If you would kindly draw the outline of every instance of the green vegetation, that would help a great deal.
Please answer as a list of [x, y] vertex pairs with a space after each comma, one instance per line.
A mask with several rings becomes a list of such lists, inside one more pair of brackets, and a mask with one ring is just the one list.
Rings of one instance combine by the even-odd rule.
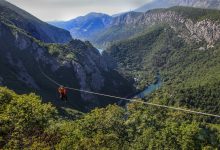
[[220, 21], [219, 19], [220, 15], [220, 11], [216, 9], [207, 9], [191, 7], [177, 6], [176, 6], [169, 8], [165, 9], [161, 8], [163, 9], [157, 9], [151, 10], [148, 12], [153, 13], [161, 13], [171, 11], [175, 12], [180, 15], [186, 18], [190, 19], [194, 21], [201, 21], [205, 19], [207, 19], [215, 21]]
[[121, 25], [122, 26], [113, 26], [107, 29], [102, 31], [103, 32], [98, 32], [97, 38], [96, 38], [93, 40], [92, 40], [94, 44], [98, 46], [99, 47], [106, 48], [112, 44], [116, 41], [118, 41], [126, 39], [129, 37], [133, 37], [131, 36], [135, 35], [139, 33], [142, 33], [145, 28], [141, 26], [141, 27]]
[[[0, 126], [0, 148], [11, 149], [21, 149], [29, 145], [37, 146], [36, 147], [41, 146], [45, 147], [46, 141], [38, 136], [41, 135], [46, 137], [43, 138], [49, 138], [50, 135], [46, 135], [44, 131], [49, 124], [49, 123], [54, 117], [56, 113], [56, 109], [50, 104], [41, 104], [40, 97], [33, 94], [25, 95], [18, 95], [11, 91], [4, 88], [0, 88]], [[49, 141], [52, 142], [54, 141]]]
[[50, 54], [55, 57], [56, 57], [62, 61], [72, 61], [72, 60], [76, 61], [77, 59], [76, 55], [73, 49], [71, 50], [68, 49], [68, 44], [46, 44], [46, 48], [48, 49], [49, 54]]
[[40, 99], [41, 98], [33, 94], [25, 95], [18, 95], [11, 91], [5, 88], [0, 88], [0, 148], [7, 149], [75, 149], [79, 150], [83, 149], [87, 150], [96, 149], [108, 149], [113, 150], [126, 149], [130, 150], [137, 149], [218, 149], [220, 142], [220, 124], [209, 123], [201, 119], [209, 119], [205, 116], [193, 115], [177, 111], [173, 111], [144, 105], [139, 103], [131, 103], [128, 105], [126, 110], [115, 105], [110, 105], [106, 108], [96, 109], [80, 117], [77, 117], [79, 113], [71, 110], [73, 117], [76, 112], [76, 118], [70, 119], [66, 119], [58, 116], [56, 109], [49, 104], [42, 104]]
[[[171, 8], [163, 9], [164, 8], [159, 9], [149, 10], [148, 12], [144, 13], [135, 13], [131, 15], [133, 13], [123, 15], [116, 19], [115, 22], [116, 22], [113, 26], [108, 27], [97, 33], [95, 35], [96, 38], [92, 37], [90, 37], [93, 44], [100, 48], [105, 49], [109, 47], [110, 46], [115, 44], [115, 42], [126, 40], [135, 37], [133, 36], [138, 36], [143, 33], [144, 33], [149, 30], [152, 26], [155, 27], [155, 25], [160, 25], [161, 23], [160, 19], [152, 20], [153, 25], [152, 23], [151, 25], [149, 21], [147, 21], [147, 25], [143, 23], [145, 22], [144, 17], [149, 16], [148, 20], [153, 18], [149, 17], [155, 14], [160, 13], [175, 12], [177, 16], [178, 15], [181, 16], [186, 19], [190, 19], [194, 22], [205, 20], [209, 20], [213, 21], [220, 22], [220, 12], [219, 10], [209, 9], [205, 9], [189, 7], [184, 7], [176, 6]], [[124, 22], [126, 21], [123, 19], [127, 19], [128, 22]], [[140, 18], [144, 18], [141, 21]], [[178, 26], [178, 28], [182, 29], [182, 28]], [[130, 17], [125, 17], [127, 15]]]
[[195, 21], [200, 21], [208, 18], [210, 20], [216, 21], [220, 21], [220, 12], [219, 10], [209, 9], [196, 8], [190, 7], [173, 7], [169, 9], [166, 9], [166, 11], [169, 10], [177, 12], [177, 13], [182, 15], [187, 18], [189, 18]]
[[[167, 51], [168, 45], [166, 46], [168, 42], [170, 35], [170, 34], [174, 34], [172, 32], [168, 32], [167, 30], [171, 30], [165, 26], [157, 26], [150, 28], [146, 33], [140, 36], [135, 37], [125, 41], [119, 42], [111, 46], [108, 50], [108, 51], [118, 64], [118, 70], [123, 73], [127, 76], [131, 76], [132, 78], [136, 78], [138, 81], [136, 86], [141, 89], [145, 87], [145, 86], [154, 82], [155, 82], [155, 77], [159, 67], [161, 66], [163, 62], [167, 55]], [[159, 54], [160, 56], [157, 55]], [[159, 58], [156, 57], [161, 57]]]
[[[86, 41], [84, 42], [74, 39], [65, 44], [45, 43], [31, 36], [25, 31], [13, 25], [2, 23], [0, 25], [5, 34], [0, 36], [0, 45], [2, 45], [0, 52], [4, 55], [0, 55], [0, 67], [2, 71], [0, 75], [3, 79], [3, 84], [20, 94], [34, 92], [42, 96], [43, 100], [48, 102], [49, 98], [54, 105], [61, 107], [65, 107], [76, 108], [82, 111], [88, 111], [88, 105], [89, 108], [97, 106], [105, 106], [110, 103], [114, 103], [112, 99], [100, 99], [92, 101], [83, 101], [79, 92], [69, 92], [69, 101], [65, 104], [59, 101], [57, 90], [58, 87], [49, 81], [41, 72], [41, 70], [53, 79], [60, 83], [70, 87], [79, 88], [79, 80], [76, 73], [81, 74], [85, 71], [88, 85], [89, 87], [92, 83], [94, 78], [88, 68], [91, 66], [98, 69], [100, 71], [94, 70], [103, 77], [105, 81], [104, 86], [100, 91], [101, 92], [116, 95], [126, 95], [132, 91], [131, 86], [118, 72], [111, 70], [106, 71], [104, 67], [107, 63], [105, 65], [104, 59], [102, 59], [99, 53], [90, 42]], [[75, 61], [74, 65], [82, 68], [83, 72], [75, 72], [76, 68], [72, 65], [71, 61]], [[32, 83], [36, 83], [36, 86], [32, 86]], [[124, 90], [119, 91], [119, 88]]]
[[155, 82], [155, 76], [159, 73], [164, 81], [161, 90], [157, 91], [152, 95], [146, 98], [147, 100], [152, 101], [162, 102], [166, 105], [174, 105], [192, 108], [196, 108], [204, 111], [219, 114], [220, 104], [220, 55], [220, 45], [216, 43], [213, 49], [200, 50], [201, 44], [193, 43], [188, 44], [184, 40], [177, 36], [175, 32], [170, 27], [164, 26], [156, 26], [143, 35], [135, 37], [131, 39], [116, 43], [108, 49], [109, 54], [114, 58], [118, 65], [118, 70], [128, 76], [137, 79], [134, 85], [141, 89], [147, 85]]

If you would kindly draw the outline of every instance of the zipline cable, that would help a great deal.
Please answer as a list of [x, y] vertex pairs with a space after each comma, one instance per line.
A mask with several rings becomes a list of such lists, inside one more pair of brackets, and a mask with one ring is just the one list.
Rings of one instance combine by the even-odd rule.
[[[87, 93], [90, 94], [97, 95], [101, 96], [106, 97], [117, 99], [124, 100], [131, 102], [136, 102], [152, 106], [160, 107], [163, 108], [176, 110], [186, 112], [193, 114], [205, 115], [208, 116], [220, 118], [220, 115], [217, 115], [203, 112], [195, 111], [187, 109], [179, 108], [180, 107], [175, 107], [163, 105], [152, 103], [146, 102], [139, 100], [132, 99], [119, 97], [117, 96], [109, 95], [95, 92], [84, 90], [79, 89], [70, 87], [66, 87], [65, 85], [65, 88], [76, 91], [81, 92]], [[56, 81], [51, 78], [46, 74], [43, 71], [40, 67], [41, 66], [39, 66], [41, 73], [49, 80], [55, 84], [59, 86], [63, 85], [61, 84], [60, 84]]]

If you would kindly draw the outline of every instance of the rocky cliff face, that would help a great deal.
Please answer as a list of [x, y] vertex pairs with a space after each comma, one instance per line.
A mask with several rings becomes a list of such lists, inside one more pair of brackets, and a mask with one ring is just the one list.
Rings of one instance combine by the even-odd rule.
[[[108, 66], [105, 62], [101, 55], [99, 53], [97, 49], [95, 49], [88, 41], [86, 44], [78, 40], [74, 40], [69, 43], [69, 47], [68, 48], [70, 51], [75, 49], [80, 48], [81, 50], [80, 54], [77, 54], [78, 60], [80, 61], [71, 61], [69, 62], [70, 64], [73, 68], [73, 70], [76, 74], [80, 87], [82, 90], [95, 91], [97, 92], [101, 90], [105, 85], [104, 84], [105, 78], [102, 73], [103, 72], [107, 72], [109, 71]], [[93, 98], [94, 98], [94, 96], [90, 94], [90, 95], [83, 93], [81, 93], [82, 98], [85, 100], [89, 100]]]
[[152, 9], [163, 8], [168, 8], [174, 6], [186, 6], [190, 7], [205, 8], [216, 9], [220, 9], [220, 1], [218, 0], [154, 0], [144, 5], [139, 8], [138, 8], [133, 11], [140, 12], [145, 12]]
[[[126, 81], [118, 74], [113, 77], [107, 76], [105, 74], [111, 74], [113, 70], [111, 69], [97, 49], [92, 46], [89, 42], [83, 42], [79, 40], [72, 40], [66, 44], [47, 44], [35, 39], [34, 37], [30, 36], [22, 30], [20, 30], [16, 27], [12, 27], [6, 23], [0, 22], [0, 45], [2, 45], [0, 49], [0, 69], [2, 70], [0, 73], [0, 84], [8, 87], [20, 93], [32, 92], [34, 91], [40, 94], [46, 99], [50, 99], [55, 104], [64, 105], [57, 102], [56, 90], [57, 86], [52, 83], [42, 74], [42, 71], [56, 81], [67, 86], [89, 91], [111, 93], [124, 94], [117, 91], [125, 85], [127, 86]], [[71, 107], [78, 107], [77, 104], [85, 110], [87, 106], [91, 107], [100, 105], [99, 101], [100, 99], [93, 95], [79, 92], [72, 94], [71, 90], [69, 97], [70, 101], [68, 105]], [[53, 51], [58, 50], [55, 54], [49, 51]], [[108, 89], [114, 88], [109, 92]], [[107, 102], [111, 104], [111, 101]]]
[[[112, 69], [111, 58], [106, 55], [103, 57], [96, 48], [95, 48], [88, 42], [83, 42], [79, 40], [72, 40], [68, 31], [51, 26], [41, 21], [29, 14], [5, 1], [0, 1], [0, 58], [0, 85], [9, 87], [19, 93], [24, 93], [35, 92], [42, 96], [44, 100], [49, 101], [59, 106], [63, 106], [74, 107], [83, 110], [87, 110], [90, 108], [111, 103], [114, 100], [101, 97], [97, 97], [94, 95], [73, 91], [69, 91], [69, 101], [66, 105], [60, 101], [58, 101], [57, 90], [57, 85], [46, 78], [45, 74], [57, 82], [66, 86], [84, 90], [124, 96], [132, 90], [130, 83], [119, 74]], [[105, 24], [105, 19], [101, 21]], [[108, 58], [108, 62], [104, 60]]]
[[[219, 20], [214, 17], [215, 15], [220, 16], [220, 12], [213, 10], [205, 10], [192, 8], [182, 7], [174, 7], [170, 9], [162, 9], [149, 11], [145, 13], [140, 13], [132, 12], [116, 17], [112, 20], [109, 28], [106, 28], [106, 33], [101, 33], [96, 36], [99, 41], [94, 42], [100, 43], [101, 40], [103, 43], [126, 39], [129, 37], [135, 36], [139, 34], [143, 33], [143, 31], [148, 29], [156, 25], [166, 24], [167, 25], [174, 29], [177, 34], [189, 43], [192, 42], [200, 42], [205, 41], [208, 48], [213, 46], [220, 38], [220, 32], [219, 27], [220, 25]], [[114, 35], [109, 32], [118, 29], [116, 28], [120, 28], [119, 32], [114, 32]], [[136, 31], [127, 36], [127, 34], [132, 31], [128, 30]], [[111, 38], [113, 36], [116, 38]]]
[[[200, 42], [205, 41], [207, 44], [207, 48], [214, 47], [214, 44], [218, 42], [220, 39], [220, 26], [219, 22], [217, 22], [207, 19], [200, 21], [199, 21], [195, 23], [191, 20], [190, 19], [186, 19], [184, 23], [185, 26], [188, 31], [187, 33], [180, 32], [180, 36], [187, 40], [189, 44], [193, 39], [193, 41]], [[174, 27], [175, 31], [176, 30], [178, 29]]]
[[169, 0], [167, 1], [171, 3], [175, 6], [187, 6], [201, 8], [209, 8], [216, 9], [220, 9], [220, 0]]

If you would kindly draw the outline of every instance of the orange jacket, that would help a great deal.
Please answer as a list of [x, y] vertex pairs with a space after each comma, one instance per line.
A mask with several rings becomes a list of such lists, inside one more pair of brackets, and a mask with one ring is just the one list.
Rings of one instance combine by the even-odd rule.
[[62, 94], [66, 95], [67, 93], [67, 89], [63, 87], [60, 87], [58, 90], [59, 93]]

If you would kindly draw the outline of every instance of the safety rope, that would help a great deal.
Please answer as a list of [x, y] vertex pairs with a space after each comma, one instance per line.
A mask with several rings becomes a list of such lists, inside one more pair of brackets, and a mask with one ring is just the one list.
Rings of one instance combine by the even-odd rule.
[[[153, 106], [164, 108], [176, 110], [185, 112], [193, 114], [205, 115], [208, 116], [220, 118], [220, 115], [218, 115], [202, 112], [186, 109], [181, 108], [177, 107], [175, 107], [163, 105], [152, 103], [146, 102], [139, 100], [132, 99], [119, 97], [117, 96], [109, 95], [95, 92], [84, 90], [79, 89], [70, 87], [66, 87], [65, 85], [65, 88], [76, 91], [81, 92], [87, 93], [95, 95], [117, 99], [123, 100], [131, 102], [136, 102], [148, 105]], [[39, 67], [41, 72], [46, 78], [55, 84], [59, 86], [61, 86], [61, 84], [60, 84], [54, 80], [44, 73], [42, 69], [40, 67], [39, 65]]]

